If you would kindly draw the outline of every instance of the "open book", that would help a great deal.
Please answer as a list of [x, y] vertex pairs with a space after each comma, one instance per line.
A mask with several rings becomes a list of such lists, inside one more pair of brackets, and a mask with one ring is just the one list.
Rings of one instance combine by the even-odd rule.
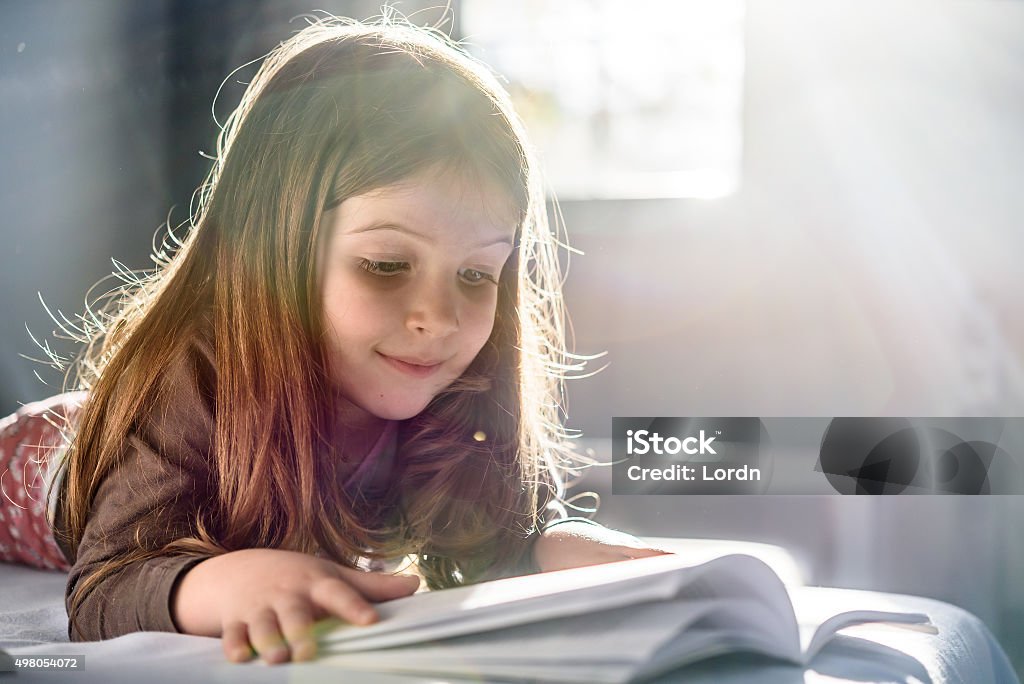
[[937, 634], [925, 614], [866, 611], [843, 612], [813, 625], [799, 624], [785, 586], [771, 568], [755, 557], [737, 554], [721, 557], [699, 565], [687, 565], [684, 555], [667, 555], [493, 581], [442, 591], [423, 593], [379, 604], [380, 622], [360, 628], [330, 621], [320, 639], [320, 663], [374, 671], [494, 679], [531, 679], [568, 682], [624, 682], [648, 678], [698, 660], [729, 652], [754, 652], [800, 665], [808, 664], [840, 629], [865, 622], [885, 622]]

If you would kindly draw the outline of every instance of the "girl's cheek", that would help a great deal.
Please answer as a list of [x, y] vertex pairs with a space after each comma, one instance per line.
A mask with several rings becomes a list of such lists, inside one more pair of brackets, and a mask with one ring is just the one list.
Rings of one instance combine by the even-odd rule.
[[493, 330], [496, 318], [496, 302], [489, 306], [479, 307], [474, 311], [472, 328], [473, 327], [475, 340], [481, 348], [490, 336]]
[[349, 305], [370, 313], [378, 318], [382, 318], [389, 314], [394, 314], [402, 309], [403, 303], [403, 292], [393, 285], [368, 282], [358, 275], [349, 279], [344, 285], [348, 294]]

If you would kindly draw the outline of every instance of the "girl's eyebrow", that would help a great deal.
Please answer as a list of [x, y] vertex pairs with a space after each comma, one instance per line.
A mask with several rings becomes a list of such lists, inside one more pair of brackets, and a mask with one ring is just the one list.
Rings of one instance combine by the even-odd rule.
[[[350, 235], [382, 230], [389, 230], [404, 233], [432, 244], [435, 240], [429, 236], [414, 230], [402, 224], [387, 221], [385, 222], [375, 222], [363, 227], [350, 231]], [[480, 248], [487, 247], [499, 244], [505, 244], [511, 247], [514, 246], [513, 241], [511, 237], [502, 237], [491, 240], [487, 240], [471, 247], [475, 248]]]

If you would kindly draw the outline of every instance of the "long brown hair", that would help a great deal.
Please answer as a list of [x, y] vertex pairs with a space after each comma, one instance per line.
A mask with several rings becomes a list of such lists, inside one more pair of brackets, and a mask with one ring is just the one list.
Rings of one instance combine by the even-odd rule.
[[[521, 125], [495, 76], [442, 35], [389, 20], [373, 26], [333, 18], [314, 22], [269, 54], [221, 132], [216, 159], [178, 249], [153, 272], [123, 287], [78, 337], [86, 346], [74, 366], [74, 387], [90, 393], [65, 454], [67, 491], [60, 504], [70, 547], [77, 555], [93, 497], [125, 448], [127, 435], [145, 420], [164, 388], [158, 370], [183, 353], [193, 335], [206, 334], [215, 349], [218, 407], [210, 457], [217, 499], [193, 515], [193, 534], [113, 560], [75, 587], [70, 613], [72, 621], [83, 597], [104, 577], [134, 561], [172, 553], [220, 553], [252, 546], [322, 553], [350, 567], [361, 556], [412, 555], [431, 589], [476, 581], [521, 563], [546, 508], [562, 500], [564, 479], [577, 457], [562, 426], [564, 376], [582, 360], [565, 350], [557, 230], [549, 227], [541, 183]], [[517, 247], [504, 268], [492, 337], [462, 377], [400, 428], [397, 482], [387, 502], [355, 503], [333, 486], [351, 463], [341, 456], [345, 437], [331, 434], [336, 399], [330, 385], [315, 256], [327, 234], [322, 212], [346, 199], [439, 165], [470, 178], [483, 176], [498, 183], [518, 209]]]

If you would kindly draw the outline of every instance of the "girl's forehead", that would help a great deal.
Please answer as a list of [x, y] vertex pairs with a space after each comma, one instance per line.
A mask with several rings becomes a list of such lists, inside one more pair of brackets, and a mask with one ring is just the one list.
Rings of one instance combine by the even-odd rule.
[[461, 232], [499, 233], [510, 237], [514, 233], [518, 220], [518, 212], [510, 197], [497, 183], [484, 178], [472, 178], [462, 174], [423, 172], [394, 184], [375, 189], [347, 199], [340, 204], [337, 218], [341, 229], [347, 232], [358, 230], [361, 225], [393, 221], [408, 227], [434, 232], [457, 229]]

